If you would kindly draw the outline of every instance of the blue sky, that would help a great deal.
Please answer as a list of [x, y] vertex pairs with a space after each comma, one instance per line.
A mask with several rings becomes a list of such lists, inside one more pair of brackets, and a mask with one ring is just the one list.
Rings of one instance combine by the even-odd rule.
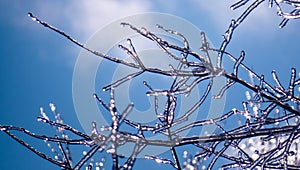
[[[28, 1], [14, 0], [16, 1], [2, 0], [0, 4], [0, 33], [1, 37], [0, 58], [0, 124], [5, 125], [11, 124], [16, 126], [25, 127], [40, 134], [46, 132], [36, 120], [41, 106], [49, 112], [48, 106], [50, 102], [54, 102], [67, 123], [77, 128], [81, 129], [75, 113], [72, 97], [72, 79], [74, 66], [81, 49], [63, 38], [59, 35], [35, 23], [27, 16], [27, 12], [31, 12], [40, 18], [72, 35], [81, 42], [86, 42], [92, 34], [112, 21], [131, 15], [146, 12], [159, 12], [166, 13], [181, 17], [192, 23], [205, 32], [215, 47], [219, 47], [224, 33], [229, 25], [231, 18], [236, 18], [245, 8], [233, 12], [229, 9], [231, 2], [226, 1], [212, 0], [208, 2], [195, 0], [186, 2], [180, 1], [147, 1], [143, 2], [135, 0], [113, 1], [68, 1], [53, 0], [49, 1], [40, 1], [36, 0]], [[228, 51], [237, 56], [242, 49], [246, 51], [245, 63], [260, 74], [264, 74], [267, 80], [271, 80], [271, 71], [275, 69], [286, 86], [291, 66], [300, 69], [299, 49], [300, 31], [300, 21], [290, 21], [286, 27], [281, 30], [278, 26], [281, 20], [276, 14], [275, 9], [269, 9], [266, 2], [259, 7], [256, 12], [249, 16], [235, 33], [231, 43], [228, 47]], [[0, 169], [59, 169], [49, 163], [39, 158], [4, 134], [0, 132]], [[150, 163], [149, 167], [160, 168], [154, 164]], [[242, 106], [238, 102], [238, 107]]]

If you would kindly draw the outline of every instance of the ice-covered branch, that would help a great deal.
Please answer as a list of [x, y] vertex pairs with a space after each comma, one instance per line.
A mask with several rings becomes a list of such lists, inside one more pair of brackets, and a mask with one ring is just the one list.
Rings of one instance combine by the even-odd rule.
[[[50, 104], [50, 108], [54, 116], [54, 121], [41, 107], [38, 121], [53, 127], [55, 131], [54, 135], [42, 135], [36, 134], [26, 129], [10, 125], [6, 126], [0, 125], [0, 130], [25, 147], [42, 158], [64, 169], [90, 169], [94, 167], [98, 170], [104, 166], [100, 154], [107, 154], [111, 156], [112, 164], [112, 169], [132, 169], [139, 155], [148, 146], [168, 148], [171, 157], [162, 157], [155, 155], [146, 155], [146, 159], [166, 164], [174, 169], [197, 169], [201, 166], [205, 169], [214, 169], [217, 165], [224, 169], [238, 168], [243, 169], [265, 168], [286, 169], [296, 169], [300, 167], [299, 139], [300, 135], [299, 125], [300, 107], [300, 80], [297, 76], [297, 68], [292, 68], [288, 84], [286, 88], [274, 69], [270, 74], [275, 82], [269, 82], [265, 80], [266, 75], [260, 75], [248, 67], [244, 62], [246, 55], [245, 51], [241, 51], [238, 58], [227, 51], [227, 47], [234, 35], [234, 32], [258, 6], [266, 0], [255, 0], [247, 7], [249, 0], [240, 0], [231, 6], [232, 10], [247, 6], [240, 16], [232, 20], [224, 36], [219, 49], [210, 47], [204, 32], [202, 32], [199, 47], [201, 54], [190, 48], [190, 43], [183, 33], [157, 24], [157, 28], [174, 37], [179, 37], [183, 43], [179, 46], [168, 41], [144, 27], [139, 28], [130, 23], [121, 23], [125, 28], [133, 30], [147, 41], [156, 44], [159, 50], [165, 53], [167, 57], [176, 63], [176, 65], [170, 63], [169, 68], [151, 67], [147, 66], [140, 57], [133, 40], [127, 39], [128, 44], [118, 44], [119, 48], [132, 62], [91, 49], [73, 38], [68, 34], [28, 13], [30, 18], [45, 27], [61, 35], [81, 48], [97, 56], [121, 65], [135, 69], [134, 73], [129, 73], [117, 80], [103, 87], [104, 93], [109, 93], [109, 101], [102, 100], [97, 94], [92, 94], [110, 117], [110, 124], [98, 128], [96, 122], [91, 122], [91, 135], [82, 132], [64, 123], [54, 104]], [[122, 111], [118, 106], [115, 90], [125, 83], [147, 72], [160, 76], [168, 76], [172, 78], [168, 87], [160, 88], [147, 82], [143, 81], [148, 90], [142, 94], [154, 99], [154, 109], [152, 114], [157, 118], [153, 121], [148, 123], [136, 122], [130, 119], [129, 114], [134, 111], [134, 103], [129, 103]], [[201, 114], [210, 114], [204, 107], [206, 101], [221, 99], [232, 87], [240, 86], [246, 90], [246, 99], [237, 103], [235, 108], [230, 109], [214, 117], [191, 119], [201, 107]], [[277, 1], [269, 0], [270, 7], [276, 5], [279, 16], [284, 18], [280, 26], [285, 26], [288, 20], [299, 18], [299, 2], [290, 0]], [[28, 136], [36, 140], [44, 141], [53, 153], [54, 157], [49, 156], [15, 135], [16, 131]], [[192, 91], [199, 87], [202, 89], [198, 98], [192, 98], [186, 109], [179, 114], [179, 102], [184, 97], [190, 97]], [[216, 95], [211, 93], [215, 80], [220, 77], [226, 78], [227, 83], [220, 88]], [[80, 146], [85, 150], [83, 156], [74, 157], [71, 150], [73, 145]], [[128, 148], [130, 154], [127, 159], [120, 153], [120, 147], [130, 143], [134, 148]], [[190, 147], [195, 153], [183, 153], [184, 163], [180, 162], [180, 147]], [[284, 13], [281, 4], [288, 4], [295, 8], [291, 13]], [[222, 65], [222, 61], [227, 56], [232, 62], [232, 68], [226, 68]], [[212, 126], [215, 130], [211, 132], [205, 131], [204, 135], [197, 132]], [[212, 53], [217, 54], [217, 64], [213, 64]], [[241, 76], [241, 71], [248, 73], [251, 80]], [[183, 133], [191, 130], [195, 133], [187, 134]], [[159, 134], [165, 138], [156, 138]], [[229, 122], [230, 126], [224, 125]]]

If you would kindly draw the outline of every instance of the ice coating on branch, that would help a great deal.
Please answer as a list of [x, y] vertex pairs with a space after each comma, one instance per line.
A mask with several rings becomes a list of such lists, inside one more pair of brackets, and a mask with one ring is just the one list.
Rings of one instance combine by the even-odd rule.
[[49, 120], [49, 118], [44, 111], [44, 110], [41, 106], [40, 108], [40, 113], [44, 119]]
[[52, 112], [55, 112], [56, 110], [56, 108], [54, 104], [52, 103], [49, 104], [49, 105]]
[[[85, 50], [97, 56], [138, 70], [137, 72], [128, 75], [108, 85], [103, 89], [110, 93], [110, 99], [107, 104], [94, 93], [95, 99], [101, 104], [111, 117], [111, 125], [100, 125], [99, 133], [94, 122], [91, 136], [84, 134], [62, 122], [54, 104], [50, 103], [50, 108], [55, 116], [55, 121], [50, 120], [42, 108], [40, 110], [42, 116], [39, 120], [53, 127], [59, 135], [37, 135], [25, 129], [11, 126], [0, 126], [2, 130], [12, 138], [38, 155], [63, 169], [79, 169], [85, 166], [86, 169], [102, 169], [105, 162], [99, 159], [95, 164], [96, 152], [102, 152], [105, 148], [112, 157], [113, 169], [128, 169], [132, 168], [137, 156], [146, 145], [167, 147], [171, 152], [169, 159], [152, 156], [146, 156], [147, 159], [153, 160], [158, 163], [170, 164], [174, 169], [207, 169], [217, 168], [218, 163], [224, 164], [220, 169], [232, 168], [253, 169], [260, 167], [264, 169], [276, 167], [283, 169], [295, 168], [299, 160], [298, 144], [299, 140], [298, 130], [299, 118], [299, 85], [300, 80], [295, 78], [296, 70], [292, 69], [289, 86], [284, 87], [285, 83], [281, 83], [274, 70], [272, 74], [276, 84], [269, 84], [262, 76], [258, 75], [242, 62], [245, 56], [244, 50], [237, 58], [228, 52], [226, 47], [230, 42], [235, 30], [245, 19], [251, 13], [261, 4], [264, 0], [254, 0], [238, 18], [233, 19], [224, 35], [223, 43], [219, 49], [212, 49], [206, 39], [205, 34], [201, 32], [203, 57], [190, 49], [188, 40], [180, 32], [158, 25], [158, 28], [183, 41], [183, 46], [177, 46], [157, 35], [147, 28], [135, 27], [134, 24], [124, 23], [123, 24], [157, 45], [169, 57], [177, 62], [177, 64], [170, 64], [170, 68], [164, 70], [159, 68], [145, 67], [138, 55], [131, 40], [127, 40], [127, 45], [120, 44], [119, 48], [135, 62], [130, 63], [121, 59], [106, 55], [86, 47], [62, 31], [38, 19], [30, 13], [27, 13], [32, 20], [58, 33]], [[114, 88], [118, 88], [122, 84], [146, 72], [157, 75], [173, 77], [168, 88], [157, 87], [154, 82], [152, 87], [144, 80], [144, 84], [147, 88], [146, 94], [154, 98], [155, 111], [148, 114], [156, 114], [157, 119], [152, 124], [140, 123], [127, 119], [127, 114], [133, 109], [133, 104], [129, 102], [127, 108], [118, 108], [113, 92]], [[189, 121], [192, 114], [196, 112], [198, 107], [204, 116], [208, 112], [201, 105], [209, 98], [212, 87], [212, 79], [219, 76], [227, 78], [227, 83], [220, 91], [216, 98], [220, 97], [231, 87], [236, 84], [246, 87], [246, 101], [232, 109], [220, 116], [205, 118], [193, 121]], [[24, 141], [13, 136], [10, 132], [16, 130], [35, 138], [44, 140], [54, 155], [54, 159], [36, 150]], [[190, 91], [198, 87], [207, 90], [198, 98], [192, 98], [189, 102], [190, 106], [184, 111], [183, 116], [178, 118], [177, 108], [176, 104], [185, 97], [189, 97]], [[270, 0], [268, 4], [275, 4], [278, 8], [278, 15], [284, 18], [281, 26], [285, 25], [290, 19], [299, 17], [299, 5], [294, 1], [295, 10], [289, 13], [283, 12], [279, 3], [286, 3], [288, 6], [290, 1], [276, 1]], [[201, 128], [214, 125], [217, 129], [214, 133], [206, 131], [203, 136], [181, 136], [180, 132], [189, 130], [193, 128]], [[73, 164], [68, 147], [72, 145], [88, 146], [84, 149], [83, 156], [77, 163]], [[118, 147], [128, 142], [134, 145], [131, 156], [126, 160], [118, 161], [122, 156], [118, 154]], [[184, 163], [179, 162], [178, 155], [182, 155], [177, 148], [182, 146], [190, 146], [197, 151], [195, 156], [183, 150]], [[222, 55], [228, 55], [233, 62], [234, 68], [225, 70], [222, 65]], [[250, 83], [238, 74], [239, 69], [245, 69], [251, 77]], [[218, 63], [216, 67], [210, 61], [210, 52], [218, 52]], [[236, 9], [248, 4], [249, 0], [239, 0], [230, 7]], [[147, 138], [151, 135], [163, 135], [167, 137], [160, 139]], [[158, 112], [158, 102], [164, 103], [163, 112]], [[158, 97], [163, 96], [169, 100], [163, 101]], [[129, 131], [120, 124], [133, 129]], [[229, 122], [232, 127], [224, 127]], [[181, 54], [175, 56], [174, 51]], [[75, 139], [68, 139], [76, 135]], [[55, 143], [52, 146], [49, 142]], [[71, 135], [67, 135], [70, 131]]]
[[249, 100], [251, 99], [251, 96], [249, 91], [244, 92], [246, 93], [246, 99]]

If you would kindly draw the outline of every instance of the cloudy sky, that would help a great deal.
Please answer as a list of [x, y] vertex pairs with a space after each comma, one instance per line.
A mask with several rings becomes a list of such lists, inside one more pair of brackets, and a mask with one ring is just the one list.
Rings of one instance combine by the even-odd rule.
[[[229, 6], [235, 1], [216, 0], [202, 1], [149, 1], [127, 0], [118, 1], [104, 0], [79, 1], [41, 0], [24, 1], [20, 0], [11, 1], [4, 0], [0, 1], [0, 33], [1, 37], [0, 56], [0, 125], [6, 125], [10, 124], [27, 128], [38, 133], [45, 133], [40, 123], [36, 122], [36, 118], [39, 114], [39, 108], [44, 107], [49, 112], [48, 106], [50, 102], [54, 102], [67, 123], [78, 129], [82, 128], [76, 116], [73, 104], [72, 93], [72, 80], [75, 64], [81, 49], [57, 34], [32, 21], [26, 14], [31, 12], [43, 20], [65, 31], [81, 42], [86, 42], [95, 32], [114, 21], [127, 16], [148, 12], [158, 12], [171, 14], [185, 19], [204, 31], [215, 47], [219, 47], [222, 41], [222, 36], [228, 27], [232, 18], [238, 17], [245, 8], [231, 11]], [[266, 75], [267, 79], [271, 80], [271, 71], [276, 69], [286, 86], [291, 66], [300, 69], [299, 46], [300, 35], [299, 30], [300, 22], [296, 20], [289, 22], [285, 28], [281, 29], [278, 26], [281, 20], [276, 14], [275, 8], [269, 9], [266, 1], [237, 29], [231, 43], [228, 47], [228, 51], [237, 56], [242, 49], [246, 51], [245, 63], [258, 73]], [[0, 169], [40, 169], [45, 166], [49, 169], [56, 167], [42, 160], [4, 134], [0, 132]]]

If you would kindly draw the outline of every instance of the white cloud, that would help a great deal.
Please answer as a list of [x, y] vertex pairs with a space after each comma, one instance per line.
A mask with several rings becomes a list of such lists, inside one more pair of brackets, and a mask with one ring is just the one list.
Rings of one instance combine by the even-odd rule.
[[117, 19], [127, 16], [143, 12], [146, 12], [150, 10], [150, 5], [147, 1], [123, 0], [125, 1], [107, 0], [101, 1], [97, 0], [83, 1], [72, 1], [68, 3], [47, 1], [48, 2], [39, 3], [37, 7], [43, 16], [49, 16], [48, 21], [52, 21], [55, 23], [66, 24], [66, 26], [69, 26], [72, 32], [80, 36], [80, 39], [85, 40], [90, 36], [96, 31], [102, 27]]
[[[72, 4], [74, 5], [70, 12], [75, 11], [80, 11], [82, 12], [70, 18], [73, 18], [72, 27], [76, 30], [82, 32], [85, 36], [89, 36], [100, 28], [104, 26], [117, 19], [127, 16], [143, 12], [149, 11], [149, 6], [150, 6], [147, 2], [135, 1], [131, 0], [121, 1], [101, 1], [95, 0], [91, 3], [90, 1], [84, 1], [80, 4], [76, 3]], [[84, 25], [81, 24], [84, 22]]]
[[[147, 1], [125, 0], [121, 1], [113, 0], [90, 0], [88, 1], [83, 0], [79, 1], [68, 1], [68, 4], [64, 1], [38, 1], [35, 5], [32, 12], [38, 17], [42, 20], [62, 30], [76, 39], [81, 43], [85, 43], [88, 39], [92, 35], [101, 28], [114, 21], [121, 18], [139, 13], [145, 12], [149, 12], [151, 6]], [[69, 66], [73, 67], [76, 59], [76, 55], [73, 50], [66, 49], [65, 52], [70, 53], [66, 56], [73, 56], [67, 60]]]

